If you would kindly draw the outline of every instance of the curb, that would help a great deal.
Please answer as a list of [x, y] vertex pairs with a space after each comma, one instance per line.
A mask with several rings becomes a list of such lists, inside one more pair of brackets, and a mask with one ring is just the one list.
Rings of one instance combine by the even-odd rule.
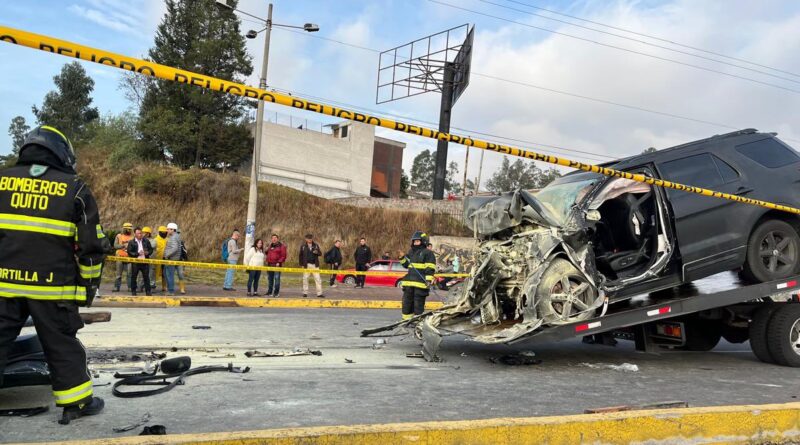
[[[312, 308], [375, 309], [401, 309], [402, 301], [390, 300], [372, 300], [300, 298], [272, 298], [206, 297], [199, 296], [195, 297], [127, 296], [102, 296], [95, 300], [92, 307], [137, 307], [148, 308], [159, 307], [163, 308], [189, 306], [223, 307], [272, 308]], [[442, 306], [441, 302], [432, 301], [426, 303], [426, 309], [435, 309]]]
[[384, 444], [555, 444], [618, 444], [641, 443], [666, 444], [682, 443], [703, 444], [717, 443], [736, 444], [754, 444], [783, 443], [800, 440], [800, 403], [765, 405], [749, 405], [619, 412], [615, 413], [525, 418], [505, 418], [481, 420], [294, 428], [239, 432], [133, 437], [81, 441], [57, 442], [71, 445], [80, 443], [94, 445], [187, 444], [241, 445], [246, 444], [293, 445], [322, 444], [326, 445], [379, 443]]

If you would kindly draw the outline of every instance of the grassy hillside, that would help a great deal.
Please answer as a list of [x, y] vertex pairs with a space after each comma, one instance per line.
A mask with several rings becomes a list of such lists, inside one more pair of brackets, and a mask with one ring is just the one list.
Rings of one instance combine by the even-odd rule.
[[[234, 228], [244, 229], [249, 180], [234, 173], [221, 173], [199, 169], [181, 170], [173, 167], [144, 163], [127, 170], [111, 168], [106, 150], [83, 148], [80, 153], [78, 171], [90, 186], [101, 210], [101, 220], [105, 229], [118, 230], [125, 221], [135, 225], [156, 227], [173, 221], [179, 225], [192, 260], [220, 262], [220, 246]], [[428, 230], [431, 213], [380, 209], [357, 208], [336, 203], [279, 185], [262, 183], [259, 188], [259, 200], [256, 235], [267, 242], [271, 233], [277, 233], [289, 247], [288, 265], [296, 265], [298, 249], [306, 233], [312, 233], [324, 250], [330, 247], [335, 239], [343, 239], [346, 264], [351, 263], [353, 250], [361, 236], [365, 236], [375, 255], [407, 248], [410, 235], [417, 229]], [[458, 224], [454, 222], [454, 232], [458, 232]]]

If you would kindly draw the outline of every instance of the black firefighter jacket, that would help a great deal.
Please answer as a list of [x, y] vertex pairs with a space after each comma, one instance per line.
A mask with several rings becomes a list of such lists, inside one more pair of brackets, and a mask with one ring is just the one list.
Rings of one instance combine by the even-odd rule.
[[100, 224], [97, 204], [86, 185], [75, 173], [37, 164], [20, 165], [0, 171], [0, 274], [0, 298], [23, 298], [59, 302], [73, 302], [79, 305], [90, 305], [95, 289], [99, 285], [105, 253], [110, 247]]
[[408, 273], [401, 279], [401, 286], [405, 287], [409, 286], [418, 288], [427, 289], [433, 280], [436, 267], [435, 253], [423, 246], [414, 246], [400, 261], [403, 266], [409, 269]]

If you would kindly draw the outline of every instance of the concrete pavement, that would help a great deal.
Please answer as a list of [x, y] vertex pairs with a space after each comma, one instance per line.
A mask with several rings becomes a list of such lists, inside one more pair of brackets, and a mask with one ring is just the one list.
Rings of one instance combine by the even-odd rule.
[[[612, 347], [585, 345], [578, 340], [535, 347], [541, 365], [513, 366], [492, 363], [489, 359], [528, 348], [524, 345], [491, 347], [466, 341], [460, 337], [445, 338], [441, 349], [442, 363], [427, 363], [419, 359], [406, 358], [406, 353], [419, 351], [419, 342], [412, 338], [390, 337], [386, 345], [373, 350], [375, 339], [358, 337], [360, 329], [386, 324], [398, 318], [398, 311], [310, 310], [219, 308], [114, 309], [111, 323], [88, 325], [79, 336], [90, 351], [99, 386], [112, 382], [114, 370], [132, 370], [142, 362], [114, 362], [113, 356], [166, 352], [168, 356], [191, 355], [194, 365], [229, 363], [253, 368], [249, 374], [209, 374], [190, 377], [187, 384], [163, 395], [139, 399], [114, 399], [108, 385], [94, 388], [108, 402], [105, 414], [66, 426], [57, 425], [57, 410], [31, 418], [0, 418], [0, 442], [14, 442], [99, 438], [139, 434], [140, 429], [115, 435], [111, 428], [131, 424], [149, 412], [152, 424], [166, 425], [168, 433], [189, 433], [289, 427], [532, 416], [581, 413], [588, 408], [682, 400], [694, 406], [793, 402], [800, 398], [800, 375], [796, 370], [764, 364], [756, 360], [746, 345], [722, 344], [710, 353], [670, 352], [657, 355], [636, 353], [627, 341]], [[49, 388], [0, 390], [0, 405], [36, 404], [38, 398], [49, 402]], [[275, 351], [290, 350], [298, 346], [321, 350], [323, 355], [279, 358], [244, 358], [245, 350]], [[609, 369], [608, 365], [635, 364], [639, 371], [627, 372]], [[208, 330], [191, 329], [194, 324], [211, 326]]]

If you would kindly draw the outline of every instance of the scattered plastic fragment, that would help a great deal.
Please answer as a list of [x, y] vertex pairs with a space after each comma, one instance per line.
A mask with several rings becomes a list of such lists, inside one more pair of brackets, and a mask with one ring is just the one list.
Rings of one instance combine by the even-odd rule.
[[155, 425], [151, 426], [145, 426], [143, 430], [139, 435], [141, 436], [148, 435], [166, 435], [166, 430], [165, 426], [161, 425]]
[[587, 367], [593, 369], [607, 369], [624, 372], [638, 372], [639, 370], [638, 366], [634, 364], [626, 363], [619, 365], [608, 364], [598, 363], [593, 364], [591, 363], [581, 363], [579, 366]]
[[201, 330], [206, 330], [211, 329], [211, 326], [201, 325], [194, 325], [193, 324], [192, 329]]
[[120, 433], [130, 431], [139, 427], [145, 424], [149, 421], [151, 417], [150, 413], [145, 413], [140, 420], [133, 424], [128, 425], [120, 427], [115, 427], [111, 430], [116, 433]]
[[296, 348], [290, 351], [264, 352], [254, 350], [245, 352], [245, 356], [249, 358], [258, 357], [284, 357], [301, 356], [310, 355], [321, 356], [322, 352], [318, 350], [313, 350], [306, 348]]

